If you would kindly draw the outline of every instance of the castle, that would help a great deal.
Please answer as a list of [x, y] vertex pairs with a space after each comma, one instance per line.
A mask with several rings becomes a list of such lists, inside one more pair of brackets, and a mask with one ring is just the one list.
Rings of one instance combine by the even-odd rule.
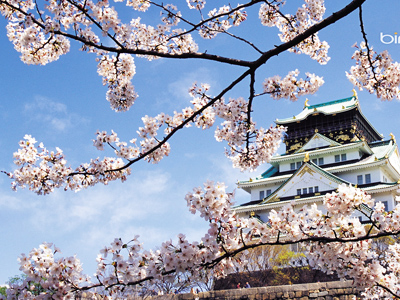
[[[274, 156], [270, 161], [271, 167], [259, 176], [248, 180], [238, 182], [238, 187], [249, 193], [252, 200], [233, 208], [240, 217], [255, 217], [261, 222], [267, 222], [269, 213], [273, 209], [278, 210], [289, 201], [295, 201], [295, 208], [316, 203], [321, 208], [324, 194], [334, 192], [340, 184], [349, 184], [361, 188], [368, 193], [377, 201], [381, 201], [385, 206], [385, 210], [392, 210], [396, 203], [396, 196], [400, 195], [400, 162], [399, 153], [396, 141], [393, 135], [389, 139], [385, 140], [361, 112], [359, 101], [355, 92], [352, 97], [309, 106], [307, 99], [303, 110], [298, 115], [288, 118], [275, 120], [276, 124], [286, 126], [287, 132], [284, 142], [286, 146], [286, 154]], [[359, 217], [362, 222], [364, 218], [360, 213]]]

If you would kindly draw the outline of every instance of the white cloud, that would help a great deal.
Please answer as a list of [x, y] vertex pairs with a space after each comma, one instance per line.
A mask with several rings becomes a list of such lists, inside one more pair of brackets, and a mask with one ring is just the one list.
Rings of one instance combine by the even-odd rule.
[[46, 130], [54, 130], [58, 132], [64, 132], [70, 129], [75, 127], [84, 125], [88, 123], [88, 120], [77, 114], [72, 112], [69, 112], [67, 107], [65, 104], [54, 101], [46, 97], [40, 96], [36, 96], [33, 101], [24, 105], [24, 113], [26, 116], [26, 121], [44, 126], [45, 126]]
[[156, 101], [156, 106], [161, 107], [164, 109], [171, 110], [190, 105], [190, 98], [188, 91], [195, 81], [199, 84], [204, 83], [208, 83], [211, 87], [210, 91], [218, 89], [218, 83], [211, 70], [204, 67], [201, 67], [193, 71], [182, 73], [180, 77], [177, 80], [170, 83], [168, 85], [167, 91], [160, 97]]
[[181, 77], [177, 81], [173, 82], [168, 85], [168, 89], [169, 93], [178, 98], [183, 98], [190, 99], [188, 92], [188, 90], [193, 84], [195, 81], [199, 84], [206, 83], [210, 84], [211, 88], [216, 88], [217, 81], [210, 70], [204, 67], [200, 67], [194, 71], [186, 73], [183, 73]]
[[36, 96], [34, 102], [24, 104], [24, 110], [29, 112], [30, 111], [40, 110], [41, 111], [45, 111], [49, 114], [56, 113], [67, 113], [67, 108], [65, 104], [55, 102], [45, 97], [41, 96]]

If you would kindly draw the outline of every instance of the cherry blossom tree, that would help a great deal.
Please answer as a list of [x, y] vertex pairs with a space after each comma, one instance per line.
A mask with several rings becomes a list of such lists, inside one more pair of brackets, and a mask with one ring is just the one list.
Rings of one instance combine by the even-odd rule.
[[[50, 151], [30, 135], [26, 135], [14, 157], [17, 167], [13, 172], [3, 171], [11, 178], [14, 189], [27, 187], [37, 194], [49, 194], [57, 188], [76, 191], [101, 183], [127, 179], [135, 163], [142, 160], [156, 164], [171, 152], [169, 140], [185, 127], [194, 126], [203, 129], [215, 128], [215, 139], [227, 143], [226, 154], [236, 169], [253, 170], [269, 160], [276, 150], [285, 131], [283, 127], [261, 128], [253, 120], [253, 105], [256, 98], [268, 95], [275, 99], [287, 98], [293, 101], [304, 95], [315, 93], [324, 82], [323, 78], [307, 72], [302, 76], [296, 68], [283, 77], [276, 75], [259, 82], [255, 79], [261, 67], [285, 51], [305, 55], [322, 65], [329, 63], [328, 43], [319, 39], [319, 32], [352, 13], [358, 13], [362, 42], [354, 45], [356, 49], [353, 56], [355, 64], [347, 73], [349, 80], [360, 89], [364, 89], [384, 100], [399, 98], [400, 69], [387, 52], [376, 53], [368, 42], [363, 23], [362, 6], [368, 0], [353, 0], [326, 18], [324, 0], [307, 0], [292, 14], [286, 12], [286, 2], [281, 0], [251, 0], [233, 6], [227, 3], [217, 8], [212, 7], [203, 0], [176, 1], [172, 4], [146, 0], [115, 1], [114, 5], [107, 0], [48, 0], [0, 0], [0, 12], [8, 20], [7, 34], [25, 64], [44, 65], [69, 52], [71, 42], [80, 44], [83, 52], [94, 54], [98, 63], [98, 72], [108, 89], [106, 98], [113, 110], [120, 112], [131, 108], [138, 96], [132, 83], [136, 71], [134, 57], [146, 57], [149, 61], [161, 58], [171, 60], [201, 60], [222, 64], [243, 70], [235, 79], [213, 96], [207, 83], [195, 84], [188, 88], [192, 99], [190, 106], [170, 114], [162, 112], [155, 116], [143, 116], [143, 125], [129, 142], [121, 141], [115, 132], [98, 131], [93, 144], [99, 150], [110, 149], [116, 156], [92, 160], [74, 168], [69, 166], [62, 150]], [[324, 201], [327, 212], [323, 213], [314, 205], [295, 211], [291, 202], [280, 211], [271, 211], [268, 223], [260, 224], [251, 219], [239, 219], [232, 210], [233, 194], [227, 192], [224, 184], [209, 181], [186, 195], [189, 211], [199, 214], [209, 225], [209, 230], [199, 242], [189, 242], [183, 234], [178, 235], [178, 243], [164, 242], [159, 250], [143, 250], [137, 236], [128, 242], [117, 238], [109, 245], [103, 248], [97, 258], [98, 266], [94, 279], [83, 274], [79, 259], [75, 257], [58, 257], [59, 249], [50, 243], [45, 243], [19, 258], [21, 269], [26, 275], [24, 282], [10, 287], [7, 292], [7, 299], [28, 298], [69, 299], [84, 292], [88, 294], [104, 293], [113, 298], [133, 290], [136, 285], [146, 282], [158, 283], [172, 281], [180, 274], [190, 274], [191, 278], [200, 278], [204, 269], [213, 269], [214, 274], [222, 276], [234, 270], [234, 257], [245, 250], [265, 245], [285, 245], [306, 242], [313, 266], [329, 272], [336, 271], [342, 278], [351, 278], [367, 298], [400, 297], [398, 277], [400, 265], [398, 243], [388, 246], [384, 259], [378, 259], [371, 244], [374, 239], [396, 235], [400, 232], [400, 205], [387, 214], [382, 203], [376, 203], [362, 191], [350, 186], [340, 186], [336, 193], [326, 195]], [[266, 27], [278, 28], [281, 43], [269, 49], [263, 49], [245, 36], [234, 34], [230, 28], [241, 26], [248, 18], [247, 10], [257, 7], [259, 22]], [[213, 54], [199, 46], [195, 39], [217, 40], [219, 36], [226, 36], [248, 47], [256, 57], [250, 60]], [[122, 1], [133, 14], [160, 10], [160, 20], [147, 25], [138, 17], [125, 22], [115, 7], [120, 7]], [[248, 86], [248, 94], [226, 99], [227, 95], [245, 81]], [[364, 214], [372, 225], [368, 230], [352, 214], [357, 210]], [[221, 121], [220, 126], [214, 125], [218, 117]]]

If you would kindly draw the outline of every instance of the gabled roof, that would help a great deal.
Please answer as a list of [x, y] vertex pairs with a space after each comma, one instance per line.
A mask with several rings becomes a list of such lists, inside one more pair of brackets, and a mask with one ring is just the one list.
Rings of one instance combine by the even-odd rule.
[[307, 143], [302, 147], [296, 151], [294, 152], [297, 153], [303, 152], [307, 150], [311, 150], [320, 148], [327, 147], [341, 146], [341, 144], [318, 133], [315, 133]]
[[[242, 212], [251, 210], [255, 211], [264, 209], [266, 206], [270, 207], [279, 206], [282, 201], [294, 200], [299, 201], [300, 199], [303, 204], [310, 202], [320, 201], [322, 199], [322, 195], [336, 190], [339, 184], [350, 184], [350, 183], [324, 170], [310, 161], [305, 163], [276, 190], [270, 195], [263, 200], [253, 201], [237, 206], [234, 209], [238, 212]], [[319, 191], [314, 193], [298, 195], [296, 193], [298, 187], [302, 189], [308, 185], [303, 184], [309, 181], [312, 187], [318, 185]]]
[[[371, 167], [376, 167], [382, 165], [386, 165], [400, 176], [400, 168], [393, 167], [399, 165], [400, 165], [400, 157], [398, 151], [397, 145], [394, 140], [388, 140], [386, 141], [381, 141], [368, 144], [362, 141], [358, 141], [354, 143], [310, 151], [309, 154], [310, 159], [312, 159], [314, 155], [320, 155], [324, 153], [333, 153], [337, 151], [345, 151], [350, 149], [357, 148], [368, 156], [367, 157], [354, 161], [348, 161], [327, 165], [321, 166], [330, 173], [338, 173], [346, 171]], [[292, 172], [279, 173], [276, 167], [272, 166], [259, 177], [254, 178], [249, 181], [242, 181], [238, 182], [238, 186], [248, 192], [249, 192], [252, 186], [266, 184], [272, 181], [283, 182], [292, 176]], [[273, 165], [279, 165], [279, 163], [285, 160], [304, 159], [304, 153], [297, 153], [299, 154], [286, 155], [273, 157], [270, 163]], [[385, 162], [389, 160], [389, 165]]]
[[348, 184], [350, 183], [324, 170], [312, 162], [310, 161], [305, 163], [290, 177], [276, 190], [270, 195], [263, 200], [260, 204], [264, 204], [272, 202], [280, 201], [281, 198], [289, 197], [293, 197], [296, 193], [297, 189], [307, 187], [307, 182], [310, 182], [310, 187], [314, 187], [318, 182], [319, 191], [323, 192], [323, 191], [336, 189], [338, 185], [343, 183]]

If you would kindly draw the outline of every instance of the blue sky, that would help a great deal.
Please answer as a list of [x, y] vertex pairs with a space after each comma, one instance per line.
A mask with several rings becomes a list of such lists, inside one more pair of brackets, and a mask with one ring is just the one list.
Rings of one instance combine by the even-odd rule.
[[[19, 274], [17, 258], [22, 252], [26, 253], [44, 241], [53, 242], [68, 256], [76, 254], [83, 263], [84, 271], [91, 275], [95, 269], [95, 259], [99, 250], [118, 236], [126, 240], [139, 233], [146, 248], [153, 248], [183, 231], [191, 240], [200, 238], [205, 232], [207, 224], [187, 210], [184, 197], [187, 192], [209, 179], [226, 182], [230, 190], [235, 189], [235, 182], [261, 174], [268, 166], [262, 166], [253, 174], [241, 173], [233, 168], [223, 154], [225, 145], [214, 140], [213, 131], [190, 128], [178, 133], [171, 142], [171, 154], [156, 166], [141, 162], [134, 166], [128, 181], [122, 184], [118, 182], [96, 187], [76, 193], [59, 191], [49, 196], [38, 196], [26, 190], [11, 191], [9, 179], [3, 174], [0, 178], [0, 284], [7, 281], [9, 277]], [[202, 61], [172, 61], [164, 59], [150, 62], [142, 58], [135, 58], [137, 73], [132, 81], [140, 97], [128, 113], [114, 113], [105, 99], [106, 90], [97, 74], [95, 56], [78, 51], [79, 46], [73, 43], [69, 54], [46, 66], [25, 66], [6, 37], [5, 20], [0, 18], [1, 69], [0, 118], [0, 170], [14, 169], [12, 154], [17, 150], [19, 140], [29, 133], [49, 149], [62, 148], [72, 168], [97, 156], [111, 155], [111, 152], [99, 152], [91, 144], [97, 130], [116, 131], [122, 139], [127, 141], [136, 136], [137, 127], [142, 126], [140, 116], [147, 115], [154, 116], [160, 112], [171, 113], [187, 105], [189, 98], [187, 90], [194, 81], [209, 83], [215, 94], [245, 70]], [[308, 96], [311, 104], [349, 97], [353, 87], [344, 74], [352, 64], [350, 58], [354, 50], [351, 45], [362, 40], [356, 12], [320, 33], [320, 39], [329, 41], [331, 61], [324, 67], [304, 56], [285, 53], [274, 58], [257, 73], [259, 92], [264, 78], [277, 74], [284, 76], [291, 70], [298, 68], [304, 78], [306, 72], [314, 72], [324, 77], [325, 83], [316, 94]], [[390, 34], [400, 30], [400, 2], [393, 0], [377, 1], [368, 1], [364, 7], [364, 18], [369, 41], [378, 52], [387, 49], [395, 60], [400, 61], [400, 44], [382, 44], [379, 33]], [[399, 101], [382, 102], [366, 92], [358, 92], [363, 113], [377, 129], [387, 138], [392, 131], [400, 139]], [[256, 99], [254, 117], [260, 126], [267, 127], [277, 118], [284, 118], [297, 114], [303, 107], [305, 96], [295, 103], [283, 100], [276, 101], [266, 96]], [[255, 10], [249, 12], [249, 17], [254, 19], [238, 29], [238, 33], [248, 33], [249, 38], [265, 49], [279, 43], [276, 30], [261, 27]], [[252, 50], [233, 43], [226, 37], [204, 42], [196, 35], [201, 50], [247, 59], [255, 58]], [[248, 96], [245, 82], [230, 93], [231, 97]], [[348, 1], [328, 1], [328, 14]], [[249, 200], [245, 192], [237, 190], [237, 203]]]

